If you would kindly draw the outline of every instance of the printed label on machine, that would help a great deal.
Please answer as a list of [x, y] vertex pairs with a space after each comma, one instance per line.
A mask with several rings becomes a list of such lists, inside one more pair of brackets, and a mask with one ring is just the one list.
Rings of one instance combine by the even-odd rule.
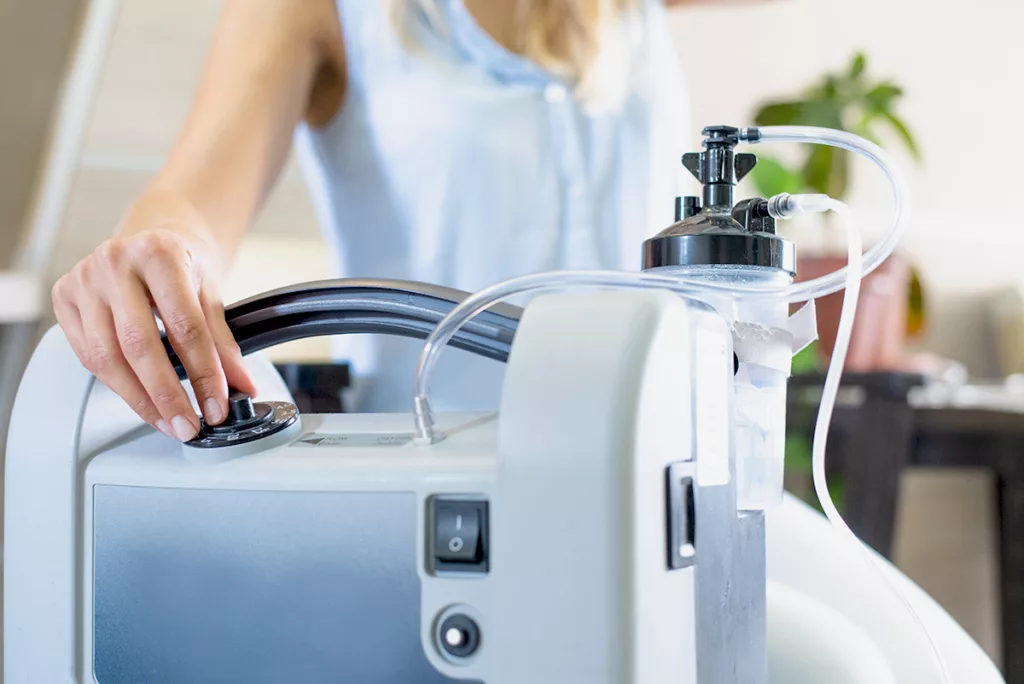
[[309, 447], [365, 447], [388, 446], [402, 446], [412, 441], [414, 435], [407, 433], [374, 433], [352, 434], [332, 434], [310, 433], [301, 437], [294, 445]]

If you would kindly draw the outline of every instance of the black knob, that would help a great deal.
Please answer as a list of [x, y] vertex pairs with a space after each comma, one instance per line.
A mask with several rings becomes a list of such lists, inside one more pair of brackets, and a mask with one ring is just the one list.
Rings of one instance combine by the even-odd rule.
[[231, 424], [246, 423], [253, 421], [256, 417], [256, 413], [254, 405], [250, 396], [242, 392], [236, 391], [231, 391], [229, 395], [229, 414], [225, 423]]
[[229, 390], [228, 406], [228, 415], [219, 425], [209, 425], [204, 422], [204, 428], [206, 432], [221, 433], [228, 433], [241, 431], [253, 428], [267, 422], [273, 418], [273, 411], [270, 405], [265, 403], [254, 404], [250, 396], [242, 392], [234, 390]]

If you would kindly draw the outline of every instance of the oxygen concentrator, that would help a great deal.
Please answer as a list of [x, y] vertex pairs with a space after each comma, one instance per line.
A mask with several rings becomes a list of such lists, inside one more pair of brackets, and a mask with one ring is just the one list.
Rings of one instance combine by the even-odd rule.
[[[679, 199], [676, 224], [644, 244], [645, 287], [543, 294], [521, 309], [498, 302], [476, 312], [469, 294], [420, 283], [357, 280], [324, 282], [269, 292], [228, 308], [228, 323], [266, 391], [259, 399], [232, 392], [229, 418], [183, 445], [147, 427], [83, 369], [59, 329], [43, 338], [24, 376], [12, 419], [6, 465], [4, 618], [6, 684], [81, 683], [113, 684], [250, 683], [710, 684], [939, 682], [928, 644], [935, 644], [954, 682], [1002, 682], [982, 651], [938, 606], [883, 560], [876, 578], [819, 515], [782, 495], [782, 440], [789, 357], [802, 342], [782, 298], [735, 297], [727, 288], [792, 288], [795, 248], [774, 231], [791, 197], [733, 201], [733, 187], [757, 160], [733, 148], [760, 133], [717, 126], [706, 130], [705, 149], [683, 159], [703, 187], [703, 197]], [[349, 333], [394, 334], [428, 339], [412, 415], [300, 415], [271, 367], [254, 352], [292, 339]], [[499, 413], [433, 414], [425, 393], [432, 341], [508, 363]], [[683, 297], [669, 282], [729, 282]], [[928, 633], [924, 636], [885, 583], [896, 586]]]

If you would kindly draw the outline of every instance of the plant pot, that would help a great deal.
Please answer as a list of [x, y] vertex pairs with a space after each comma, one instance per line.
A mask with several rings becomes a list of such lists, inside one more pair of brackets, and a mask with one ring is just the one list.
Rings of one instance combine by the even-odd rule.
[[[845, 367], [848, 371], [863, 372], [899, 369], [905, 357], [907, 330], [908, 296], [911, 277], [910, 261], [896, 252], [863, 281]], [[819, 342], [818, 347], [821, 362], [827, 366], [834, 348], [844, 295], [844, 291], [816, 300]], [[797, 281], [806, 281], [832, 272], [846, 265], [846, 255], [812, 255], [798, 257]]]

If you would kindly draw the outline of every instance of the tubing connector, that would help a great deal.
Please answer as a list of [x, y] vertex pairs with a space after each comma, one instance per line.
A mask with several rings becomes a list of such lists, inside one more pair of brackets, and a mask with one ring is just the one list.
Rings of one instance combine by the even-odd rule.
[[434, 426], [434, 418], [428, 397], [424, 396], [416, 396], [414, 399], [414, 412], [416, 433], [417, 435], [413, 442], [417, 445], [424, 446], [433, 444], [441, 440], [444, 435], [439, 435]]
[[830, 210], [831, 204], [831, 198], [824, 194], [805, 194], [791, 195], [787, 193], [781, 193], [768, 199], [768, 214], [775, 219], [789, 219], [798, 214], [823, 213]]
[[761, 132], [759, 128], [754, 127], [740, 128], [737, 135], [739, 141], [755, 144], [761, 141]]

